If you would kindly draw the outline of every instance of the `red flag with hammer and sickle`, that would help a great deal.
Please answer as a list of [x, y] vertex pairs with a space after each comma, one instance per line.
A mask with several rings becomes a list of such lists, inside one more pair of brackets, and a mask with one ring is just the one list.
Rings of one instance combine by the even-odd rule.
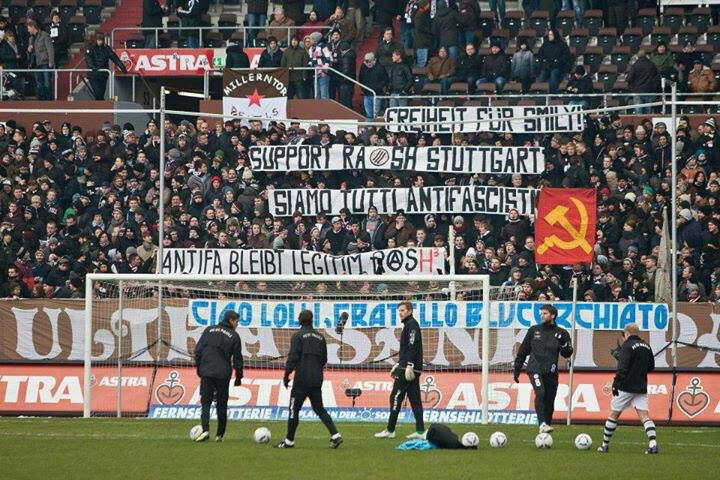
[[570, 188], [543, 188], [540, 193], [535, 233], [536, 253], [535, 258], [536, 264], [567, 265], [575, 263], [590, 263], [593, 259], [596, 230], [596, 189]]

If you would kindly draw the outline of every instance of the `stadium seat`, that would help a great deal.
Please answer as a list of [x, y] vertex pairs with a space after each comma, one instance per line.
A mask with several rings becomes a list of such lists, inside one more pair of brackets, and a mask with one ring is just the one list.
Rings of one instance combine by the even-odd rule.
[[232, 29], [237, 27], [237, 15], [230, 13], [224, 13], [219, 16], [218, 23], [218, 27], [228, 27], [220, 31], [224, 40], [229, 39], [233, 33]]
[[[503, 94], [512, 95], [518, 95], [522, 94], [522, 85], [518, 82], [511, 81], [505, 84], [503, 90]], [[514, 97], [515, 102], [518, 102], [518, 97]], [[513, 103], [513, 99], [511, 97], [510, 102]]]
[[646, 36], [641, 28], [627, 28], [622, 35], [622, 45], [630, 48], [632, 54], [635, 54], [639, 49], [643, 39]]
[[495, 83], [489, 82], [487, 83], [481, 83], [476, 86], [476, 95], [495, 95], [496, 91], [496, 87]]
[[528, 94], [529, 93], [533, 94], [548, 95], [550, 92], [550, 84], [547, 82], [535, 82], [531, 84]]
[[210, 48], [221, 48], [225, 46], [225, 40], [220, 32], [216, 31], [204, 31], [205, 34], [203, 38], [203, 42], [205, 47]]
[[597, 36], [599, 32], [603, 25], [603, 11], [594, 9], [585, 11], [582, 21], [582, 26], [588, 29], [591, 36]]
[[441, 87], [440, 83], [436, 83], [428, 82], [423, 85], [423, 86], [421, 90], [423, 94], [439, 95], [441, 91]]
[[702, 45], [697, 45], [696, 50], [700, 55], [704, 65], [709, 67], [712, 63], [715, 55], [717, 53], [713, 45], [704, 44]]
[[[462, 106], [469, 107], [473, 107], [486, 106], [490, 103], [489, 102], [488, 98], [477, 98], [479, 99], [474, 99], [465, 101]], [[494, 105], [501, 100], [493, 100], [493, 105]]]
[[161, 32], [158, 38], [159, 48], [170, 48], [172, 45], [173, 39], [170, 33], [168, 32], [163, 32], [162, 34]]
[[457, 106], [455, 100], [453, 99], [443, 99], [445, 100], [441, 100], [436, 103], [436, 106], [441, 107], [453, 107]]
[[605, 54], [610, 54], [616, 45], [617, 41], [617, 30], [614, 28], [603, 28], [598, 32], [597, 37], [597, 45], [602, 49]]
[[680, 28], [682, 28], [684, 24], [684, 10], [681, 8], [666, 8], [662, 16], [662, 25], [670, 28], [674, 35], [679, 32]]
[[507, 29], [503, 29], [497, 30], [497, 29], [492, 32], [490, 39], [491, 43], [498, 42], [502, 49], [506, 49], [508, 45], [510, 36], [511, 36], [511, 32]]
[[466, 95], [468, 92], [468, 86], [467, 82], [454, 82], [450, 85], [449, 90], [449, 92], [453, 94], [462, 94]]
[[430, 103], [428, 99], [414, 98], [409, 101], [409, 106], [415, 107], [419, 107], [430, 106]]
[[669, 44], [672, 34], [669, 27], [655, 26], [651, 34], [651, 45], [655, 46], [661, 43]]
[[532, 13], [527, 25], [527, 28], [535, 30], [537, 37], [543, 37], [548, 27], [549, 14], [548, 11], [542, 10], [536, 10], [532, 12]]
[[626, 70], [630, 60], [632, 54], [629, 47], [625, 46], [616, 46], [613, 50], [611, 54], [611, 63], [617, 65], [619, 73], [624, 73]]
[[144, 48], [145, 41], [144, 37], [140, 36], [129, 37], [125, 42], [125, 48], [132, 49]]
[[[536, 35], [536, 30], [532, 29], [525, 29], [520, 31], [517, 38], [517, 44], [518, 46], [523, 38], [528, 44], [528, 49], [532, 50], [536, 44], [537, 40]], [[508, 51], [507, 54], [511, 55]]]
[[596, 93], [604, 93], [606, 92], [605, 88], [605, 84], [601, 81], [596, 81], [598, 82], [593, 82], [593, 92]]
[[101, 0], [84, 0], [83, 9], [83, 14], [85, 18], [88, 25], [100, 25], [102, 22], [102, 8]]
[[582, 55], [584, 52], [589, 40], [589, 33], [587, 28], [574, 28], [571, 33], [570, 38], [569, 46], [575, 48], [577, 55]]
[[693, 9], [686, 17], [686, 24], [688, 25], [697, 26], [699, 34], [704, 34], [708, 29], [711, 23], [711, 12], [710, 8], [703, 7], [699, 7]]
[[[103, 7], [117, 7], [117, 1], [115, 0], [101, 0]], [[52, 0], [55, 1], [57, 0]]]
[[684, 45], [687, 43], [696, 44], [698, 39], [698, 28], [695, 26], [685, 26], [680, 29], [677, 37], [679, 45]]
[[710, 67], [715, 77], [716, 81], [720, 84], [720, 62], [715, 62], [717, 63], [713, 63]]
[[711, 44], [716, 51], [720, 51], [720, 25], [714, 25], [709, 27], [706, 36], [706, 40], [707, 44]]
[[655, 8], [645, 8], [639, 10], [637, 17], [636, 25], [642, 30], [643, 36], [647, 36], [652, 32], [654, 27], [655, 27], [657, 14]]
[[603, 85], [603, 91], [610, 91], [618, 77], [618, 67], [615, 65], [609, 64], [605, 64], [600, 66], [597, 76], [598, 82], [601, 82]]
[[506, 107], [511, 105], [511, 103], [506, 99], [501, 99], [503, 98], [495, 100], [492, 101], [492, 106], [495, 107]]
[[612, 88], [612, 92], [614, 93], [625, 94], [629, 93], [629, 88], [628, 83], [624, 81], [616, 80], [613, 85]]
[[50, 0], [36, 0], [32, 7], [35, 13], [37, 18], [45, 20], [50, 20], [50, 15], [52, 8]]
[[73, 16], [68, 23], [68, 31], [71, 43], [79, 43], [84, 41], [85, 37], [86, 21], [84, 16]]
[[571, 32], [575, 25], [575, 14], [573, 10], [568, 10], [564, 11], [560, 11], [557, 16], [556, 22], [556, 26], [560, 33], [565, 37], [569, 36]]
[[481, 32], [483, 38], [488, 38], [491, 34], [495, 27], [495, 17], [493, 12], [485, 11], [480, 12], [480, 18], [478, 27]]
[[697, 114], [701, 114], [706, 113], [706, 109], [705, 107], [701, 105], [696, 104], [694, 105], [685, 105], [681, 107], [681, 113], [687, 115]]
[[517, 36], [518, 32], [522, 29], [523, 21], [523, 11], [507, 11], [504, 19], [502, 23], [502, 28], [506, 29], [510, 32], [510, 36], [514, 38]]
[[522, 98], [518, 103], [519, 106], [537, 106], [539, 105], [538, 101], [534, 98]]
[[78, 9], [76, 0], [61, 0], [60, 5], [58, 11], [61, 17], [62, 21], [69, 24], [70, 19], [76, 15]]
[[583, 56], [583, 64], [587, 65], [589, 69], [589, 73], [592, 74], [597, 73], [603, 61], [605, 54], [600, 47], [592, 46], [586, 47], [586, 49], [582, 56]]
[[12, 0], [9, 7], [8, 12], [11, 23], [18, 23], [19, 19], [26, 15], [27, 8], [27, 4], [25, 0]]

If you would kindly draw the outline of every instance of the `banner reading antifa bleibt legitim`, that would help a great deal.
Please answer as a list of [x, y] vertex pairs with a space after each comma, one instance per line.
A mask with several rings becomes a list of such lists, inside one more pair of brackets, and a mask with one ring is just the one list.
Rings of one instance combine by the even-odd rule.
[[509, 106], [505, 107], [393, 107], [386, 109], [385, 120], [391, 123], [386, 127], [390, 132], [459, 133], [493, 132], [502, 133], [558, 133], [579, 132], [583, 131], [583, 117], [580, 106]]
[[347, 208], [351, 214], [365, 214], [371, 206], [375, 206], [380, 214], [393, 214], [402, 209], [406, 214], [455, 213], [507, 214], [511, 209], [517, 209], [520, 215], [529, 215], [534, 212], [535, 198], [538, 190], [525, 188], [478, 186], [438, 186], [434, 187], [390, 188], [369, 188], [345, 190], [315, 189], [274, 189], [268, 190], [269, 213], [276, 217], [292, 216], [296, 210], [306, 217], [321, 214], [339, 214], [343, 208]]
[[280, 275], [284, 274], [301, 275], [335, 275], [394, 274], [445, 274], [445, 249], [433, 247], [407, 247], [336, 256], [320, 252], [304, 250], [241, 249], [164, 249], [162, 261], [162, 273], [171, 274], [226, 275]]
[[301, 144], [295, 145], [262, 146], [250, 148], [249, 155], [254, 171], [295, 171], [362, 170], [368, 169], [471, 174], [477, 173], [492, 174], [540, 174], [544, 169], [544, 156], [542, 147], [447, 146], [406, 147], [336, 145], [326, 146]]

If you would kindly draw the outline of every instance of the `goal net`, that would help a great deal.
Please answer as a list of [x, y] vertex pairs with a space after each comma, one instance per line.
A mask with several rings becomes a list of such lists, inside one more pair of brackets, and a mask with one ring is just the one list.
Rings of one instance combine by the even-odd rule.
[[[304, 309], [313, 311], [315, 324], [328, 342], [328, 361], [323, 388], [324, 403], [338, 421], [386, 421], [392, 380], [387, 374], [398, 358], [401, 324], [396, 312], [399, 301], [412, 300], [415, 316], [422, 328], [424, 360], [421, 390], [428, 421], [459, 421], [471, 423], [487, 420], [489, 409], [502, 408], [502, 394], [489, 387], [490, 379], [501, 375], [504, 382], [512, 382], [511, 372], [519, 331], [500, 317], [508, 314], [504, 301], [515, 299], [515, 290], [489, 286], [487, 276], [340, 276], [336, 277], [280, 276], [246, 277], [239, 279], [161, 275], [93, 275], [87, 276], [85, 346], [85, 416], [147, 416], [153, 418], [200, 418], [199, 380], [195, 372], [194, 348], [204, 328], [220, 322], [228, 309], [237, 312], [244, 359], [244, 378], [240, 387], [231, 385], [228, 416], [232, 419], [281, 420], [287, 418], [289, 391], [282, 386], [283, 370], [292, 334], [298, 329], [297, 314]], [[411, 413], [403, 412], [400, 421], [411, 421]]]

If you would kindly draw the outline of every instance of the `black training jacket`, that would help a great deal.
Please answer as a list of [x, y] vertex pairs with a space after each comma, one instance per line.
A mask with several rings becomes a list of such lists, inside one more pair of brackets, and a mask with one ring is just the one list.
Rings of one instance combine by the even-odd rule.
[[208, 327], [204, 331], [195, 349], [195, 359], [197, 372], [200, 377], [206, 377], [222, 379], [227, 379], [231, 377], [233, 368], [243, 370], [243, 359], [241, 342], [239, 336], [229, 323], [224, 321], [217, 325]]
[[413, 363], [415, 371], [422, 371], [423, 361], [423, 351], [421, 331], [420, 327], [416, 319], [411, 315], [403, 321], [404, 325], [401, 334], [400, 343], [399, 360], [400, 368], [404, 369], [408, 363]]
[[529, 328], [516, 357], [514, 364], [514, 373], [519, 373], [527, 357], [530, 356], [526, 369], [527, 373], [549, 374], [547, 373], [557, 374], [558, 368], [558, 354], [568, 359], [572, 354], [573, 350], [569, 333], [554, 322], [549, 324], [534, 325]]
[[327, 347], [325, 337], [310, 326], [302, 326], [300, 331], [294, 334], [291, 339], [291, 344], [285, 368], [285, 376], [287, 377], [291, 372], [295, 371], [293, 383], [293, 388], [309, 389], [321, 387], [323, 382], [323, 369], [327, 362]]
[[654, 355], [649, 345], [637, 335], [631, 335], [623, 344], [620, 350], [618, 361], [618, 366], [612, 387], [630, 393], [647, 393], [647, 374], [655, 369]]

